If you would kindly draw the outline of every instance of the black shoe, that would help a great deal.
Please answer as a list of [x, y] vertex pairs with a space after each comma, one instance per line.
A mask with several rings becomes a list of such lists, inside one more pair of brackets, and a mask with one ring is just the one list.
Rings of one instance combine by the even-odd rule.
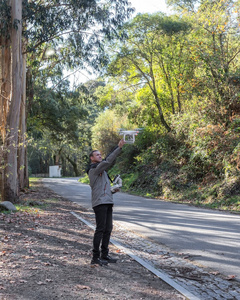
[[91, 260], [91, 264], [97, 264], [101, 266], [109, 264], [108, 263], [108, 261], [103, 259], [98, 258], [94, 258]]
[[108, 262], [109, 263], [116, 263], [117, 261], [117, 259], [110, 257], [112, 256], [106, 255], [108, 256], [103, 256], [100, 258]]

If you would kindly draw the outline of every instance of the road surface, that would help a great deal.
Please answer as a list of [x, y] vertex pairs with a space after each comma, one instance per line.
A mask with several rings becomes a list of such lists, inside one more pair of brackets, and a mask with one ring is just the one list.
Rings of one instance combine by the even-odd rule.
[[[211, 268], [225, 275], [236, 275], [237, 279], [240, 280], [240, 215], [198, 208], [181, 204], [176, 204], [159, 200], [130, 195], [126, 193], [116, 193], [114, 196], [114, 220], [139, 234], [144, 235], [162, 244], [179, 253], [183, 253], [192, 256], [194, 260], [200, 264]], [[45, 178], [43, 183], [58, 194], [70, 200], [78, 203], [87, 209], [91, 209], [91, 191], [88, 185], [79, 183], [77, 178]]]

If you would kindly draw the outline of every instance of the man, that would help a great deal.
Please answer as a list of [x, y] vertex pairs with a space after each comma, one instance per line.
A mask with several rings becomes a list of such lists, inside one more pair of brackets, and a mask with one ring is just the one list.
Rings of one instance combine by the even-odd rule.
[[[113, 163], [116, 158], [121, 152], [121, 150], [126, 141], [120, 140], [118, 147], [103, 160], [101, 154], [98, 150], [93, 150], [89, 155], [91, 162], [88, 171], [88, 175], [90, 180], [90, 184], [92, 191], [92, 205], [95, 215], [96, 227], [93, 239], [93, 255], [92, 259], [91, 264], [107, 265], [109, 263], [116, 263], [117, 260], [109, 256], [109, 243], [112, 230], [113, 226], [112, 218], [113, 196], [112, 197], [111, 187], [108, 175], [106, 169], [110, 167]], [[100, 244], [101, 246], [101, 253], [100, 250]]]

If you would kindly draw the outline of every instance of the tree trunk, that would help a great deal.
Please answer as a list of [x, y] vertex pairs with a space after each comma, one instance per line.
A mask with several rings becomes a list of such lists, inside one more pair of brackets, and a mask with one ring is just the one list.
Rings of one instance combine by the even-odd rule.
[[70, 158], [69, 156], [66, 156], [66, 159], [70, 162], [72, 166], [76, 177], [80, 176], [79, 175], [78, 166], [77, 168], [77, 163], [71, 159]]
[[18, 202], [19, 190], [18, 182], [17, 161], [18, 133], [19, 127], [20, 110], [22, 90], [22, 45], [21, 41], [22, 33], [22, 27], [21, 23], [22, 17], [22, 1], [12, 0], [11, 3], [12, 28], [11, 32], [12, 52], [12, 96], [9, 108], [9, 112], [7, 118], [7, 132], [6, 143], [7, 147], [6, 158], [6, 174], [4, 177], [4, 200], [12, 201], [14, 203]]
[[65, 159], [62, 155], [61, 157], [62, 167], [62, 174], [63, 176], [67, 176], [66, 163]]
[[171, 130], [171, 129], [167, 123], [164, 117], [162, 109], [160, 103], [160, 101], [156, 93], [154, 93], [154, 95], [156, 103], [157, 108], [159, 113], [160, 119], [162, 124], [169, 133]]
[[168, 88], [169, 91], [171, 96], [171, 100], [172, 114], [175, 114], [174, 96], [171, 80], [171, 77], [167, 66], [167, 70], [165, 67], [164, 63], [164, 59], [162, 57], [161, 60], [159, 58], [161, 68], [162, 68], [163, 73], [165, 77], [165, 78]]
[[8, 40], [4, 38], [2, 39], [1, 62], [1, 82], [1, 88], [0, 107], [1, 133], [3, 142], [5, 141], [6, 133], [6, 124], [7, 116], [9, 109], [9, 105], [11, 93], [11, 67], [10, 69], [11, 63], [11, 55], [10, 44], [9, 40]]
[[159, 113], [160, 119], [160, 120], [162, 124], [169, 133], [171, 131], [171, 129], [167, 123], [164, 117], [162, 109], [160, 102], [160, 100], [157, 93], [157, 87], [156, 89], [155, 79], [154, 79], [152, 67], [150, 67], [151, 73], [151, 75], [153, 86], [148, 82], [148, 84], [150, 88], [151, 89], [154, 96], [155, 102], [156, 105]]
[[27, 158], [26, 153], [26, 149], [27, 144], [26, 137], [26, 54], [24, 54], [23, 57], [23, 66], [22, 71], [23, 69], [22, 80], [22, 91], [20, 115], [19, 134], [19, 138], [18, 159], [18, 170], [19, 186], [21, 190], [28, 186], [27, 162], [26, 159]]
[[34, 94], [33, 84], [33, 80], [32, 71], [31, 67], [28, 67], [26, 77], [26, 96], [27, 100], [26, 113], [26, 119], [28, 118], [28, 114], [30, 111], [32, 107]]
[[1, 79], [0, 94], [1, 92], [0, 99], [0, 122], [1, 140], [0, 167], [1, 165], [0, 174], [0, 188], [2, 200], [4, 200], [4, 188], [5, 168], [6, 164], [5, 160], [6, 148], [6, 141], [7, 115], [9, 110], [9, 106], [11, 94], [11, 57], [10, 42], [7, 38], [3, 37], [1, 39], [1, 59], [0, 63], [1, 67], [1, 71], [0, 75]]
[[177, 96], [178, 108], [178, 112], [181, 113], [182, 109], [181, 102], [180, 89], [180, 85], [181, 84], [177, 83]]

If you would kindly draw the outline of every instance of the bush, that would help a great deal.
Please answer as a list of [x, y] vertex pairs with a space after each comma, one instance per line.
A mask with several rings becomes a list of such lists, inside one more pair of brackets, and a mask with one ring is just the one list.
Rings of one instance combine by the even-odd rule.
[[181, 146], [181, 142], [172, 134], [171, 133], [167, 133], [158, 138], [156, 142], [145, 150], [140, 153], [136, 158], [137, 161], [142, 165], [150, 165], [154, 167], [159, 165], [163, 159], [175, 159], [178, 155], [178, 150]]

